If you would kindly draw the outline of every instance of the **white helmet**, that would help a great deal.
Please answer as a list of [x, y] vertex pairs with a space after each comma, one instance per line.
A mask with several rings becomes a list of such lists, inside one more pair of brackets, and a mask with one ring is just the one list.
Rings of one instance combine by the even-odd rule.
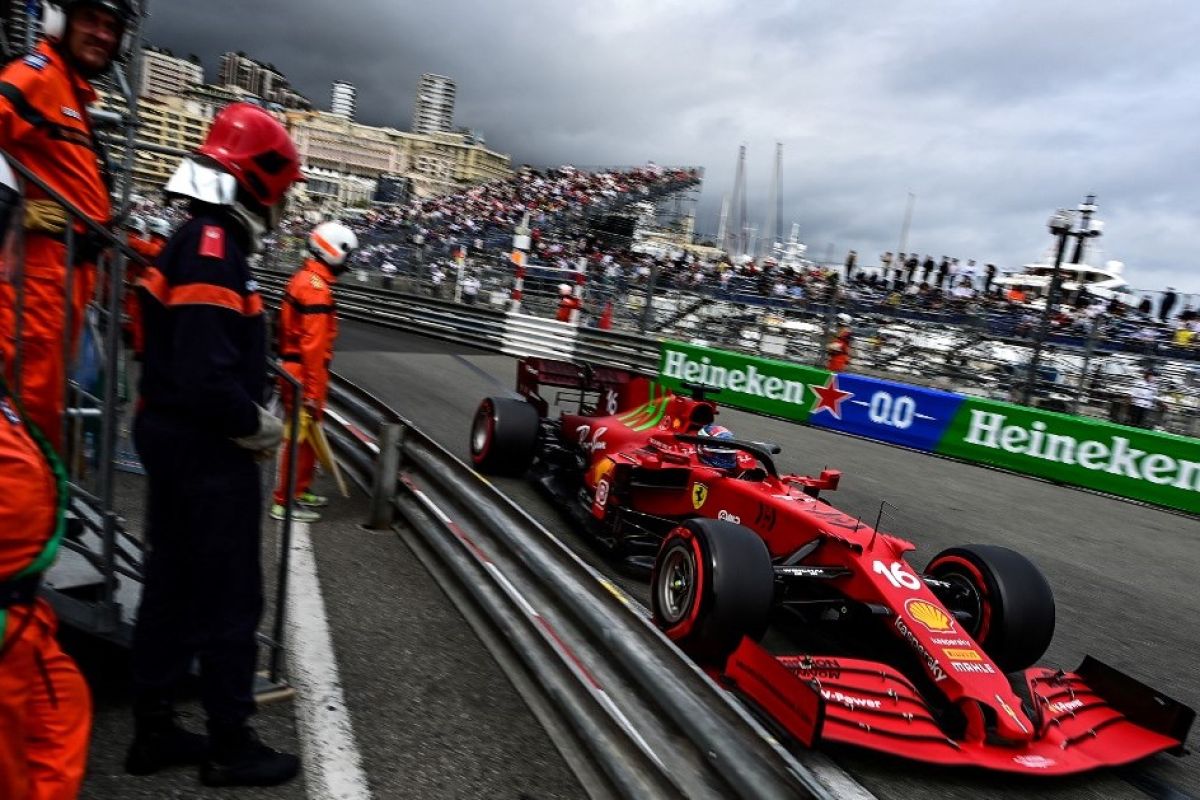
[[339, 267], [343, 265], [350, 253], [358, 248], [358, 240], [356, 234], [341, 222], [331, 221], [320, 224], [312, 230], [308, 238], [308, 248], [314, 257], [331, 267]]
[[566, 283], [562, 283], [558, 285], [559, 294], [564, 296], [569, 295], [573, 292], [570, 285]]
[[148, 232], [152, 235], [160, 236], [164, 238], [169, 238], [171, 234], [171, 227], [169, 222], [165, 219], [161, 217], [150, 217], [147, 222], [147, 226]]

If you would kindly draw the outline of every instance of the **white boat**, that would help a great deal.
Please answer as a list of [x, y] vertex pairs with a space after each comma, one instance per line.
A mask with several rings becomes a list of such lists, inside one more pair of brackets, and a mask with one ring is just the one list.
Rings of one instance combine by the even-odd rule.
[[[1104, 224], [1091, 216], [1096, 209], [1094, 196], [1089, 195], [1078, 210], [1082, 214], [1081, 231], [1068, 234], [1075, 240], [1071, 261], [1059, 264], [1060, 287], [1063, 294], [1062, 301], [1083, 288], [1091, 295], [1105, 300], [1116, 299], [1128, 305], [1135, 305], [1137, 301], [1130, 291], [1130, 287], [1123, 274], [1124, 262], [1109, 260], [1099, 267], [1088, 262], [1087, 243], [1100, 234]], [[993, 281], [1002, 291], [1022, 290], [1035, 306], [1044, 307], [1054, 271], [1054, 247], [1038, 262], [1024, 265], [1022, 272], [1003, 276]], [[1100, 253], [1096, 250], [1092, 256], [1098, 258]]]
[[[1130, 287], [1123, 275], [1124, 262], [1109, 260], [1101, 267], [1085, 263], [1064, 263], [1060, 265], [1060, 290], [1066, 294], [1071, 294], [1084, 287], [1090, 295], [1107, 300], [1115, 297], [1126, 304], [1136, 304], [1136, 299], [1129, 291]], [[1052, 261], [1044, 261], [1025, 265], [1022, 272], [995, 279], [993, 283], [1004, 291], [1017, 288], [1022, 291], [1031, 299], [1044, 297], [1048, 292], [1054, 267]]]
[[799, 239], [799, 224], [793, 224], [789, 238], [786, 242], [774, 242], [772, 249], [772, 258], [785, 270], [791, 272], [803, 272], [816, 265], [806, 256], [808, 247]]

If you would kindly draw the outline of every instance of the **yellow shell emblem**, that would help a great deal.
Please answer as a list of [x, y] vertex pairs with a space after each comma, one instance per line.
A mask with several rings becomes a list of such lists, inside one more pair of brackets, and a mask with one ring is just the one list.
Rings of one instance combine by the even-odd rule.
[[698, 510], [702, 508], [708, 496], [708, 487], [700, 482], [693, 485], [692, 494], [692, 500], [694, 508]]
[[919, 599], [909, 599], [905, 604], [905, 609], [908, 615], [931, 632], [942, 633], [952, 631], [954, 627], [954, 621], [947, 613], [932, 603]]
[[310, 284], [314, 289], [321, 290], [325, 288], [325, 283], [319, 276], [315, 275], [310, 275], [309, 278]]

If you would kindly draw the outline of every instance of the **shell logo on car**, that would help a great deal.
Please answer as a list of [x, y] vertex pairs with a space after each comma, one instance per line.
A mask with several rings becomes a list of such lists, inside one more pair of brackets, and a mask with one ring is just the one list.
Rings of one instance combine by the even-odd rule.
[[954, 620], [945, 612], [932, 603], [916, 598], [905, 601], [905, 610], [910, 617], [928, 630], [935, 633], [945, 633], [954, 630]]

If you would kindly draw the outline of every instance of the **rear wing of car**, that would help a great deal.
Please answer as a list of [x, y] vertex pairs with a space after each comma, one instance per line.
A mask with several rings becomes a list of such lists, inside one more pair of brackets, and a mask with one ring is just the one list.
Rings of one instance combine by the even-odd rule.
[[645, 404], [650, 397], [652, 382], [649, 378], [623, 369], [588, 365], [536, 357], [518, 359], [516, 391], [537, 407], [541, 416], [548, 416], [549, 401], [542, 393], [543, 388], [550, 387], [578, 391], [577, 396], [561, 393], [553, 399], [577, 402], [579, 413], [605, 415], [611, 415]]

